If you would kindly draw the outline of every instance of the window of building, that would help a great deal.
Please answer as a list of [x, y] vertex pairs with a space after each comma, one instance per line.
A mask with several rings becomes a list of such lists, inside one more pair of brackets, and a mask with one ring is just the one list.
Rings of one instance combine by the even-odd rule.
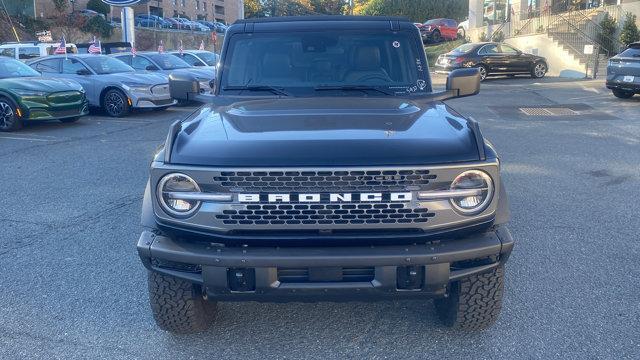
[[195, 9], [198, 10], [200, 9], [200, 1], [196, 0], [195, 5]]
[[185, 4], [185, 0], [181, 0], [181, 6], [183, 7], [187, 6]]
[[215, 5], [215, 13], [223, 15], [225, 14], [225, 8], [223, 6]]
[[203, 4], [203, 9], [206, 13], [207, 9], [207, 3], [203, 1], [202, 6]]

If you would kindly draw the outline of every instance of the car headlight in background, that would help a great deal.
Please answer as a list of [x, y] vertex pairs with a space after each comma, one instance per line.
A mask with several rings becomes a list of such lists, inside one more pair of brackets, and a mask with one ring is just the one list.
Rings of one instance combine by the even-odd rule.
[[137, 83], [123, 83], [123, 86], [125, 90], [136, 92], [150, 92], [150, 90], [151, 86], [147, 84]]
[[[451, 184], [450, 189], [453, 192], [460, 191], [461, 196], [452, 196], [449, 201], [456, 211], [464, 215], [474, 215], [478, 214], [487, 208], [493, 197], [494, 193], [494, 186], [492, 178], [488, 174], [483, 171], [477, 170], [468, 170], [457, 176]], [[465, 190], [470, 190], [465, 194]]]
[[21, 96], [41, 97], [45, 97], [48, 93], [43, 91], [38, 91], [22, 89], [14, 89], [13, 91], [17, 94]]
[[190, 196], [180, 196], [181, 194], [188, 195], [196, 193], [200, 193], [200, 189], [198, 185], [193, 179], [186, 175], [179, 173], [171, 173], [163, 177], [160, 181], [157, 188], [157, 198], [164, 211], [173, 216], [180, 217], [187, 217], [194, 213], [200, 204], [200, 200], [191, 200], [187, 198]]

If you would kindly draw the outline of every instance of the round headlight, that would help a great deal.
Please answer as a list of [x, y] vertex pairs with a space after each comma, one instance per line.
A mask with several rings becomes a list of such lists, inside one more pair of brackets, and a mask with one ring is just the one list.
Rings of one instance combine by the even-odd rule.
[[186, 175], [178, 173], [171, 173], [163, 177], [160, 181], [157, 188], [157, 194], [158, 200], [164, 211], [173, 216], [180, 217], [184, 217], [189, 216], [194, 213], [200, 204], [198, 200], [180, 199], [179, 193], [189, 193], [200, 192], [200, 188], [193, 179]]
[[494, 191], [494, 186], [491, 177], [485, 172], [478, 170], [468, 170], [457, 176], [451, 184], [451, 190], [478, 190], [477, 194], [471, 196], [457, 197], [451, 198], [450, 201], [455, 210], [464, 215], [475, 215], [485, 210], [491, 201]]

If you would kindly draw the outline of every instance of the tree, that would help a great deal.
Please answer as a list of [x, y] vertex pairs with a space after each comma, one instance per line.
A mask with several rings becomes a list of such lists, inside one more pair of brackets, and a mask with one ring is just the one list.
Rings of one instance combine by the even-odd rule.
[[600, 23], [601, 32], [598, 35], [599, 41], [603, 48], [607, 52], [611, 55], [616, 53], [615, 35], [617, 31], [617, 25], [616, 20], [607, 13], [605, 13], [603, 18]]
[[449, 18], [461, 20], [468, 16], [468, 0], [449, 0], [445, 1], [431, 0], [370, 0], [366, 2], [360, 2], [356, 4], [356, 8], [359, 14], [366, 15], [379, 15], [402, 16], [410, 18], [413, 22], [423, 22], [428, 19], [439, 18]]
[[101, 14], [108, 15], [110, 12], [110, 6], [105, 3], [101, 0], [89, 0], [86, 7], [87, 9], [95, 11]]
[[103, 38], [108, 38], [113, 34], [113, 29], [109, 22], [100, 16], [94, 16], [89, 19], [81, 26], [81, 30], [92, 34], [97, 35]]
[[246, 0], [244, 1], [244, 5], [245, 17], [247, 18], [264, 17], [265, 15], [264, 8], [260, 0]]
[[636, 15], [631, 13], [627, 12], [624, 24], [620, 36], [620, 40], [623, 44], [628, 45], [639, 40], [640, 40], [640, 33], [636, 24]]
[[56, 10], [60, 13], [61, 13], [65, 12], [68, 7], [68, 1], [66, 0], [53, 0], [54, 6]]
[[313, 11], [318, 14], [335, 15], [339, 15], [344, 13], [348, 6], [347, 2], [343, 0], [312, 0], [310, 1]]

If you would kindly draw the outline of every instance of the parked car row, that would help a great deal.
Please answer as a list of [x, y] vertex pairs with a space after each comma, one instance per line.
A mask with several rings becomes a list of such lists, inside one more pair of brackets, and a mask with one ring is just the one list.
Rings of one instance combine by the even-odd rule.
[[136, 26], [141, 27], [154, 28], [175, 29], [208, 32], [213, 31], [224, 34], [227, 30], [227, 26], [219, 22], [214, 22], [202, 20], [193, 21], [182, 17], [164, 18], [156, 15], [146, 14], [140, 14], [135, 17], [134, 22]]
[[134, 55], [130, 52], [115, 53], [110, 55], [80, 54], [72, 53], [64, 55], [48, 55], [26, 60], [26, 64], [14, 58], [0, 56], [0, 131], [12, 131], [21, 128], [25, 121], [40, 120], [60, 120], [64, 122], [71, 122], [88, 113], [89, 107], [101, 108], [107, 115], [114, 117], [125, 117], [132, 109], [165, 109], [178, 103], [170, 96], [168, 84], [168, 75], [173, 72], [194, 74], [199, 81], [202, 93], [210, 91], [211, 83], [215, 76], [218, 54], [201, 50], [190, 50], [179, 52], [164, 53], [152, 52], [139, 52]]

